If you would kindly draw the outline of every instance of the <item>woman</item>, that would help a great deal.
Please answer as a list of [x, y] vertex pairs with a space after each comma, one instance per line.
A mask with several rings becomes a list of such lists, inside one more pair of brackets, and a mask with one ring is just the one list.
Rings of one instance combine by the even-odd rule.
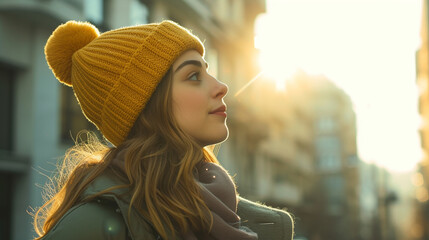
[[36, 231], [41, 239], [291, 239], [293, 226], [289, 215], [285, 212], [265, 207], [237, 197], [234, 183], [209, 149], [210, 145], [224, 141], [228, 135], [226, 123], [226, 104], [222, 101], [228, 90], [226, 85], [218, 81], [207, 73], [208, 64], [204, 60], [204, 48], [200, 40], [186, 29], [171, 21], [123, 28], [99, 34], [98, 30], [89, 23], [71, 21], [58, 27], [49, 38], [45, 48], [46, 59], [54, 74], [60, 82], [72, 87], [83, 112], [113, 146], [109, 147], [95, 140], [77, 145], [68, 151], [56, 182], [56, 191], [37, 212], [34, 221]]

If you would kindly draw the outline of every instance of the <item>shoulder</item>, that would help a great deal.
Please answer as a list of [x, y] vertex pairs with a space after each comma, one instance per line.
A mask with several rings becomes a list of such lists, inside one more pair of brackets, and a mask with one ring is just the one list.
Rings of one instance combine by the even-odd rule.
[[63, 240], [80, 239], [84, 240], [111, 239], [117, 240], [127, 239], [127, 228], [121, 213], [117, 208], [116, 203], [111, 201], [103, 200], [97, 200], [90, 202], [80, 204], [70, 209], [43, 239], [46, 240], [52, 240], [59, 239]]
[[258, 234], [260, 240], [268, 239], [289, 240], [293, 238], [294, 223], [292, 217], [288, 212], [278, 209], [268, 207], [264, 205], [240, 198], [238, 205], [238, 215], [241, 217], [242, 225], [247, 226]]

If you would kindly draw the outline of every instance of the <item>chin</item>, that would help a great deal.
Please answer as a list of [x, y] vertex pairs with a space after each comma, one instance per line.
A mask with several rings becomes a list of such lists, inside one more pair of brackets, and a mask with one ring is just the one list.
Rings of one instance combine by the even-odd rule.
[[227, 140], [228, 136], [229, 136], [229, 132], [228, 128], [225, 127], [223, 130], [220, 130], [216, 132], [216, 135], [214, 135], [210, 138], [203, 141], [201, 142], [205, 142], [204, 146], [207, 146], [221, 143]]
[[228, 128], [225, 128], [225, 129], [222, 135], [219, 136], [213, 144], [216, 144], [221, 143], [227, 140], [229, 135], [229, 131]]

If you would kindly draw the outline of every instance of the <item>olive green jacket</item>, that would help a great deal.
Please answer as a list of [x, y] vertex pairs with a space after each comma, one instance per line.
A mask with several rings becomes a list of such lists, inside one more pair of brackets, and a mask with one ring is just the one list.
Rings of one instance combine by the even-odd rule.
[[[93, 201], [79, 204], [70, 209], [43, 239], [46, 240], [67, 240], [71, 239], [90, 240], [108, 239], [114, 240], [118, 239], [123, 240], [127, 239], [138, 240], [155, 240], [160, 239], [152, 226], [136, 211], [131, 211], [130, 222], [128, 218], [129, 197], [127, 201], [126, 189], [118, 189], [106, 194]], [[291, 240], [293, 237], [293, 222], [291, 217], [287, 212], [271, 208], [240, 198], [238, 205], [238, 214], [241, 218], [243, 225], [248, 227], [258, 234], [259, 240]], [[96, 179], [88, 188], [84, 193], [84, 196], [89, 196], [122, 183], [112, 175], [104, 174]]]

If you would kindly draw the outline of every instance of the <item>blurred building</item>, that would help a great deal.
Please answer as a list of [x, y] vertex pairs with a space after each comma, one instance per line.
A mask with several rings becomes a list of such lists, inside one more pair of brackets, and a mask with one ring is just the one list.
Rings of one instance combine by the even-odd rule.
[[359, 239], [360, 229], [360, 191], [359, 160], [357, 156], [355, 115], [350, 98], [331, 82], [323, 77], [313, 76], [300, 72], [289, 81], [284, 92], [276, 90], [274, 84], [264, 79], [259, 80], [236, 100], [241, 104], [241, 114], [235, 115], [236, 119], [231, 119], [232, 130], [231, 139], [224, 144], [233, 160], [237, 170], [236, 181], [241, 194], [254, 200], [258, 200], [277, 207], [285, 207], [296, 216], [297, 236], [304, 236], [310, 239]]
[[415, 226], [413, 221], [415, 208], [415, 172], [390, 172], [388, 179], [388, 188], [385, 196], [385, 200], [388, 210], [387, 216], [391, 222], [390, 229], [387, 229], [388, 234], [394, 234], [395, 239], [408, 240], [416, 239], [411, 235], [411, 229]]
[[55, 170], [56, 161], [72, 143], [71, 138], [81, 129], [94, 129], [84, 118], [75, 100], [71, 89], [60, 85], [47, 66], [44, 54], [44, 46], [52, 31], [60, 24], [72, 19], [92, 21], [102, 32], [113, 28], [168, 19], [172, 19], [189, 28], [204, 41], [207, 48], [206, 58], [210, 65], [210, 72], [230, 86], [230, 91], [234, 91], [257, 73], [254, 62], [253, 26], [256, 16], [265, 10], [265, 1], [261, 0], [140, 0], [58, 0], [54, 1], [26, 0], [0, 0], [0, 108], [2, 113], [0, 119], [0, 172], [0, 232], [0, 239], [30, 239], [35, 236], [31, 225], [32, 219], [28, 212], [33, 212], [32, 208], [39, 207], [43, 202], [41, 194], [42, 187]]
[[362, 161], [360, 165], [360, 194], [359, 198], [360, 202], [360, 212], [361, 222], [360, 231], [361, 239], [372, 240], [381, 239], [381, 234], [378, 213], [379, 205], [379, 201], [378, 192], [379, 188], [377, 182], [377, 174], [379, 170], [376, 165], [366, 163]]
[[[409, 211], [409, 203], [405, 197], [408, 194], [403, 194], [402, 205], [396, 204], [398, 200], [398, 192], [403, 193], [402, 187], [405, 183], [405, 188], [410, 189], [406, 181], [408, 176], [394, 176], [387, 170], [374, 164], [361, 162], [359, 167], [360, 169], [360, 188], [359, 192], [360, 204], [360, 217], [361, 221], [360, 232], [360, 239], [375, 240], [383, 240], [408, 239], [404, 233], [408, 233], [404, 228], [410, 227], [400, 225], [409, 220], [410, 213], [403, 212], [405, 207], [405, 211]], [[394, 185], [394, 180], [401, 181]], [[395, 212], [399, 216], [394, 217]]]
[[414, 239], [429, 239], [429, 87], [429, 28], [428, 9], [429, 5], [427, 0], [422, 0], [422, 15], [420, 35], [421, 35], [421, 47], [416, 54], [416, 80], [419, 90], [419, 111], [421, 115], [422, 122], [420, 130], [421, 142], [422, 149], [424, 153], [423, 158], [419, 165], [418, 169], [417, 178], [421, 180], [416, 183], [416, 200], [415, 223], [411, 232]]

